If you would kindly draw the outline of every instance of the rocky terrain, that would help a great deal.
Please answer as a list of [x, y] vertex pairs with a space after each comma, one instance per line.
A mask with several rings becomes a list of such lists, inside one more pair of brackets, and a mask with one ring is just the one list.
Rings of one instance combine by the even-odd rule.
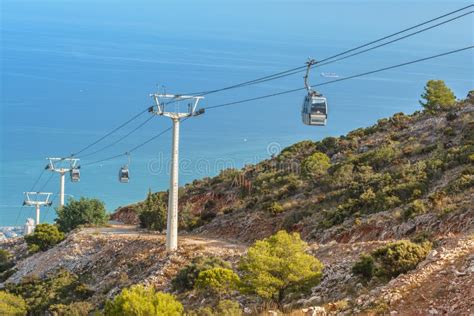
[[[288, 299], [284, 302], [287, 309], [297, 313], [313, 306], [324, 306], [326, 311], [351, 313], [376, 312], [378, 307], [392, 315], [423, 314], [445, 314], [468, 315], [474, 311], [474, 302], [465, 297], [472, 297], [474, 289], [474, 236], [458, 236], [452, 235], [438, 238], [437, 245], [417, 268], [392, 280], [386, 284], [366, 285], [350, 271], [360, 255], [387, 243], [389, 241], [377, 241], [344, 243], [332, 242], [321, 244], [313, 242], [309, 244], [309, 252], [321, 260], [325, 267], [322, 282], [307, 295]], [[100, 305], [105, 299], [113, 297], [123, 288], [133, 284], [140, 283], [153, 286], [160, 290], [170, 291], [171, 280], [181, 268], [195, 257], [210, 255], [217, 256], [234, 264], [245, 251], [247, 245], [216, 239], [189, 235], [181, 236], [179, 250], [170, 256], [164, 249], [164, 236], [159, 234], [150, 234], [130, 226], [115, 226], [110, 228], [85, 229], [75, 232], [59, 245], [43, 253], [38, 253], [21, 260], [16, 267], [17, 271], [4, 283], [15, 283], [32, 276], [45, 277], [61, 269], [65, 269], [77, 275], [95, 294], [88, 300], [95, 305]], [[202, 301], [197, 302], [192, 295], [179, 296], [185, 306], [194, 307], [201, 305]], [[22, 244], [20, 240], [1, 246], [19, 254], [24, 251]], [[244, 307], [247, 303], [247, 311], [251, 313], [253, 302], [243, 297], [236, 297]]]
[[[33, 276], [44, 278], [62, 269], [66, 270], [80, 276], [81, 280], [92, 291], [96, 294], [90, 300], [95, 304], [100, 304], [106, 299], [112, 297], [123, 288], [138, 283], [151, 285], [160, 290], [169, 290], [171, 278], [187, 263], [197, 256], [215, 255], [232, 262], [245, 250], [244, 246], [215, 239], [206, 239], [184, 236], [180, 238], [180, 247], [178, 251], [170, 256], [165, 250], [165, 235], [149, 233], [131, 226], [114, 226], [105, 228], [90, 228], [79, 230], [69, 235], [67, 239], [48, 251], [34, 254], [17, 262], [16, 271], [5, 283], [18, 283], [25, 278]], [[21, 254], [25, 253], [26, 246], [21, 238], [1, 245], [1, 249], [6, 249], [21, 258]]]
[[[137, 228], [139, 221], [138, 213], [142, 202], [118, 209], [111, 219], [125, 223], [101, 228], [86, 228], [75, 230], [54, 248], [27, 256], [23, 239], [19, 238], [0, 243], [0, 248], [9, 250], [16, 259], [15, 271], [0, 286], [18, 284], [31, 277], [43, 279], [63, 270], [73, 273], [88, 291], [87, 301], [98, 307], [125, 287], [138, 283], [153, 286], [159, 290], [172, 291], [171, 281], [181, 269], [197, 256], [218, 256], [234, 266], [254, 240], [265, 238], [282, 229], [299, 233], [308, 244], [308, 252], [324, 264], [322, 281], [308, 292], [285, 296], [280, 309], [291, 315], [316, 315], [314, 309], [336, 314], [447, 315], [472, 315], [474, 311], [474, 137], [474, 101], [472, 96], [451, 110], [436, 113], [418, 112], [412, 115], [397, 114], [370, 127], [357, 130], [338, 138], [327, 138], [318, 142], [306, 141], [291, 146], [272, 158], [239, 170], [224, 170], [219, 176], [195, 181], [181, 189], [179, 250], [171, 255], [165, 251], [163, 235]], [[432, 247], [425, 259], [413, 269], [390, 280], [375, 279], [369, 282], [354, 274], [352, 268], [362, 255], [397, 240], [415, 240], [422, 238], [429, 241]], [[191, 291], [177, 296], [187, 310], [206, 304], [206, 300]], [[256, 314], [256, 298], [233, 293], [232, 299], [238, 302], [247, 314]], [[156, 194], [163, 204], [166, 199], [166, 191]], [[269, 314], [274, 306], [269, 306], [263, 314]]]
[[[337, 241], [348, 242], [410, 238], [421, 232], [440, 235], [472, 232], [474, 224], [473, 193], [474, 172], [473, 168], [474, 138], [474, 101], [472, 97], [461, 102], [455, 111], [435, 113], [419, 112], [409, 116], [399, 113], [368, 128], [356, 130], [338, 138], [329, 137], [319, 142], [303, 141], [287, 148], [277, 155], [256, 165], [249, 165], [241, 170], [227, 169], [215, 178], [207, 178], [185, 185], [180, 193], [180, 228], [207, 236], [224, 237], [250, 242], [266, 237], [281, 229], [300, 232], [305, 240], [321, 242]], [[316, 152], [321, 152], [328, 156], [330, 166], [326, 174], [319, 176], [318, 181], [310, 181], [305, 173], [305, 160]], [[113, 219], [132, 224], [138, 224], [137, 208], [140, 203], [118, 209], [113, 215]], [[415, 214], [408, 214], [413, 202], [423, 204], [422, 210]], [[167, 193], [162, 191], [159, 196], [166, 204]], [[273, 205], [278, 205], [278, 212], [272, 209]]]

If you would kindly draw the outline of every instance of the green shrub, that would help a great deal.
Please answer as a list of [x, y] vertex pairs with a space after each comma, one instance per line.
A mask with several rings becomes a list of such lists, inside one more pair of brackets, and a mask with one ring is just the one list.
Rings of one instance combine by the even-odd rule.
[[193, 259], [191, 263], [178, 272], [178, 273], [172, 281], [172, 286], [173, 290], [178, 291], [184, 291], [193, 289], [195, 284], [196, 280], [201, 272], [212, 269], [217, 268], [231, 269], [230, 264], [216, 257], [201, 257], [201, 256]]
[[455, 130], [451, 127], [446, 127], [443, 132], [444, 135], [448, 137], [452, 137], [456, 136], [456, 134]]
[[348, 185], [352, 182], [354, 175], [354, 166], [350, 163], [346, 163], [348, 164], [341, 164], [337, 165], [335, 169], [332, 173], [330, 180], [330, 183], [333, 188], [340, 188]]
[[283, 212], [284, 210], [283, 206], [281, 204], [277, 202], [274, 202], [267, 207], [267, 211], [271, 213], [272, 215], [276, 215]]
[[372, 254], [376, 263], [376, 272], [377, 276], [390, 279], [414, 269], [420, 262], [424, 260], [426, 256], [431, 249], [431, 243], [425, 243], [421, 245], [410, 242], [410, 241], [403, 240], [401, 241], [393, 242], [386, 245], [387, 246], [380, 247], [373, 251]]
[[400, 128], [398, 129], [404, 128], [407, 126], [407, 122], [408, 124], [410, 118], [402, 112], [398, 112], [400, 113], [396, 113], [391, 117], [389, 118], [389, 122], [395, 127]]
[[211, 306], [205, 306], [203, 307], [198, 308], [200, 309], [190, 311], [186, 313], [186, 316], [218, 316], [214, 310]]
[[362, 276], [364, 279], [369, 280], [373, 277], [375, 270], [375, 266], [374, 259], [371, 255], [365, 254], [364, 253], [354, 265], [352, 268], [352, 271], [354, 274]]
[[231, 300], [221, 300], [215, 308], [208, 306], [202, 307], [196, 310], [191, 311], [186, 313], [187, 316], [241, 316], [243, 313], [240, 307], [239, 303]]
[[305, 218], [311, 215], [311, 212], [307, 211], [298, 211], [290, 213], [288, 216], [286, 216], [283, 222], [282, 226], [285, 230], [289, 231], [293, 230], [294, 225], [298, 223]]
[[221, 300], [216, 307], [217, 315], [224, 316], [240, 316], [242, 315], [242, 311], [240, 307], [239, 303], [231, 300]]
[[338, 315], [347, 310], [350, 308], [350, 304], [348, 300], [349, 299], [345, 299], [333, 302], [324, 304], [323, 306], [330, 316], [331, 315]]
[[27, 315], [27, 306], [24, 300], [20, 297], [4, 291], [0, 291], [0, 315], [4, 315], [19, 316]]
[[58, 217], [56, 221], [60, 229], [65, 232], [69, 232], [80, 225], [102, 225], [107, 223], [108, 219], [104, 203], [97, 199], [90, 199], [82, 197], [78, 200], [70, 199], [66, 205], [57, 209], [57, 213]]
[[309, 179], [319, 178], [325, 174], [330, 166], [330, 161], [329, 157], [325, 154], [321, 152], [315, 152], [310, 156], [303, 161], [301, 166], [303, 175]]
[[422, 231], [415, 235], [411, 240], [414, 243], [418, 244], [422, 246], [425, 246], [433, 243], [434, 239], [433, 237], [433, 233], [430, 231]]
[[54, 316], [88, 316], [92, 312], [94, 308], [92, 304], [88, 302], [73, 302], [75, 303], [67, 304], [68, 305], [62, 304], [57, 304], [53, 305], [49, 308], [49, 312]]
[[363, 154], [359, 157], [359, 163], [368, 164], [374, 168], [374, 169], [379, 170], [397, 158], [401, 156], [401, 150], [394, 145], [388, 144], [367, 152]]
[[11, 268], [1, 273], [0, 274], [0, 283], [2, 283], [4, 282], [17, 271], [15, 268]]
[[143, 204], [141, 204], [138, 211], [139, 213], [140, 227], [152, 230], [161, 232], [166, 228], [167, 212], [166, 206], [159, 195], [152, 193], [150, 189], [147, 196]]
[[459, 177], [451, 181], [448, 185], [446, 189], [448, 193], [456, 193], [461, 192], [468, 189], [472, 187], [474, 187], [474, 175], [470, 174], [461, 174]]
[[38, 250], [44, 251], [52, 247], [60, 242], [64, 239], [64, 234], [58, 230], [58, 226], [45, 223], [46, 224], [38, 224], [35, 228], [33, 233], [25, 236], [25, 240], [27, 243], [30, 251], [34, 252]]
[[444, 110], [448, 110], [456, 104], [456, 98], [453, 92], [445, 85], [444, 81], [440, 80], [429, 80], [426, 85], [424, 89], [425, 90], [421, 97], [425, 101], [420, 101], [420, 103], [425, 109], [429, 111]]
[[50, 274], [43, 280], [36, 277], [29, 277], [25, 278], [18, 284], [7, 284], [7, 290], [11, 293], [22, 296], [26, 302], [30, 312], [33, 315], [44, 315], [52, 305], [61, 304], [65, 305], [82, 301], [92, 296], [93, 292], [89, 288], [79, 281], [77, 276], [65, 270], [61, 270], [55, 274]]
[[339, 148], [338, 147], [338, 139], [334, 137], [326, 137], [321, 141], [316, 143], [316, 147], [318, 151], [331, 155], [337, 152]]
[[104, 313], [105, 316], [134, 316], [138, 315], [155, 316], [181, 316], [184, 310], [182, 304], [176, 300], [174, 296], [170, 294], [161, 292], [157, 292], [152, 288], [146, 288], [141, 285], [137, 285], [127, 289], [125, 289], [111, 301], [108, 301], [105, 306]]
[[13, 265], [12, 255], [6, 250], [0, 249], [0, 273], [2, 273], [7, 270], [11, 268], [14, 264]]
[[280, 302], [288, 290], [294, 292], [302, 290], [309, 285], [313, 286], [319, 283], [323, 267], [319, 260], [305, 252], [307, 245], [300, 237], [297, 233], [289, 234], [285, 231], [279, 231], [278, 233], [263, 240], [256, 241], [248, 250], [246, 255], [242, 258], [239, 264], [239, 268], [242, 273], [242, 285], [244, 291], [255, 294], [265, 299], [270, 299]]
[[409, 206], [405, 209], [404, 214], [404, 218], [407, 219], [415, 217], [422, 214], [426, 213], [426, 207], [423, 201], [421, 200], [416, 200], [409, 204]]
[[278, 157], [278, 160], [283, 161], [281, 160], [286, 160], [297, 159], [303, 156], [306, 156], [310, 154], [316, 150], [316, 145], [313, 141], [305, 140], [307, 141], [302, 141], [294, 144], [282, 150]]
[[234, 290], [236, 290], [240, 281], [239, 276], [230, 269], [220, 268], [214, 268], [207, 270], [201, 271], [198, 276], [195, 283], [195, 288], [203, 292], [220, 295], [223, 294], [227, 294]]

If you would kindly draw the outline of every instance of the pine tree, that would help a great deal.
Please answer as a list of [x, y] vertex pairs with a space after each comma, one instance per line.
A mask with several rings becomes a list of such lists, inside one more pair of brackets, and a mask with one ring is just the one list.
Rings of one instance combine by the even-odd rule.
[[151, 192], [150, 188], [145, 200], [139, 211], [139, 215], [140, 223], [141, 227], [162, 232], [166, 227], [166, 222], [167, 216], [166, 211], [166, 207], [158, 195]]
[[429, 111], [443, 110], [447, 110], [453, 106], [456, 102], [456, 98], [454, 94], [450, 88], [441, 80], [429, 80], [424, 89], [424, 93], [420, 96], [426, 101], [420, 101], [420, 103], [423, 107]]

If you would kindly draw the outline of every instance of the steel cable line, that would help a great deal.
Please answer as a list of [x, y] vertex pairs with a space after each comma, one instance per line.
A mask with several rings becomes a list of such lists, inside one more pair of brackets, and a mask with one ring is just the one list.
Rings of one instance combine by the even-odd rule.
[[59, 191], [54, 195], [53, 196], [53, 197], [51, 201], [51, 206], [49, 206], [46, 210], [45, 214], [43, 216], [43, 222], [46, 221], [47, 217], [49, 213], [49, 211], [53, 206], [53, 204], [55, 201], [60, 192]]
[[39, 191], [42, 192], [43, 190], [47, 185], [53, 177], [54, 175], [53, 171], [50, 176], [40, 189]]
[[[40, 187], [42, 188], [39, 188], [37, 192], [43, 192], [44, 189], [51, 180], [53, 178], [54, 174], [55, 173], [51, 173], [50, 177], [46, 180], [46, 182]], [[31, 216], [33, 211], [33, 210], [31, 210], [30, 213]], [[43, 169], [43, 173], [47, 170]], [[36, 197], [38, 200], [38, 195]], [[30, 191], [34, 192], [31, 190], [30, 190]], [[22, 208], [24, 207], [23, 205]]]
[[110, 144], [103, 147], [88, 154], [81, 156], [81, 158], [85, 158], [96, 154], [104, 150], [113, 146], [126, 138], [132, 134], [145, 125], [155, 117], [153, 116], [151, 116], [137, 126], [132, 130], [126, 134]]
[[[392, 43], [400, 40], [420, 33], [441, 25], [448, 23], [472, 13], [473, 11], [469, 12], [448, 20], [393, 40], [344, 57], [333, 59], [357, 50], [411, 30], [438, 20], [456, 13], [465, 10], [474, 6], [472, 4], [450, 12], [402, 30], [383, 37], [370, 42], [323, 59], [316, 62], [315, 66], [321, 66], [348, 58]], [[307, 66], [299, 66], [291, 69], [237, 84], [222, 88], [208, 91], [203, 91], [191, 94], [205, 95], [209, 94], [250, 85], [261, 83], [272, 80], [274, 80], [301, 72]], [[128, 124], [150, 109], [147, 108], [120, 125], [90, 144], [84, 147], [80, 150], [72, 154], [71, 157], [80, 154], [103, 140]], [[262, 99], [268, 97], [295, 92], [303, 89], [295, 89], [284, 92], [240, 101], [231, 102], [226, 104], [209, 107], [206, 109], [211, 109], [219, 107]], [[148, 120], [143, 124], [136, 128], [117, 141], [86, 156], [90, 156], [112, 146], [127, 137], [148, 122]], [[320, 84], [314, 86], [318, 86], [349, 79], [354, 77], [352, 76]], [[31, 190], [33, 190], [44, 171], [43, 171], [40, 176], [35, 182]], [[16, 221], [15, 226], [21, 213], [21, 209]], [[387, 70], [392, 68], [378, 70], [380, 71]], [[440, 57], [444, 55], [440, 55], [432, 58]], [[122, 156], [125, 154], [114, 156], [115, 157]], [[158, 137], [161, 133], [154, 136]], [[177, 102], [171, 101], [167, 103]], [[151, 141], [156, 138], [152, 138]]]
[[[421, 23], [364, 44], [318, 61], [316, 63], [313, 67], [318, 66], [322, 66], [367, 52], [398, 41], [407, 38], [453, 21], [472, 13], [472, 11], [423, 29], [385, 43], [334, 60], [331, 60], [335, 58], [371, 45], [384, 40], [406, 32], [446, 17], [474, 6], [473, 4], [459, 9], [455, 10]], [[278, 79], [304, 71], [306, 65], [294, 68], [274, 74], [241, 83], [218, 89], [208, 91], [204, 91], [191, 94], [193, 95], [197, 94], [201, 96], [241, 87]], [[123, 127], [147, 111], [147, 108], [111, 131], [79, 151], [70, 156], [76, 156], [93, 146]], [[130, 135], [130, 133], [123, 138], [103, 148], [86, 155], [86, 156], [90, 156], [114, 145]], [[164, 105], [176, 102], [178, 100], [171, 100]], [[141, 126], [131, 132], [133, 133]]]
[[126, 121], [95, 141], [76, 152], [72, 154], [71, 153], [71, 157], [76, 156], [81, 153], [90, 148], [101, 141], [107, 137], [111, 135], [120, 129], [139, 117], [143, 114], [147, 112], [148, 112], [149, 107], [146, 108], [146, 109], [138, 113], [134, 116]]
[[[384, 71], [393, 69], [424, 61], [448, 55], [474, 48], [474, 46], [468, 46], [463, 48], [454, 50], [439, 54], [419, 59], [412, 61], [399, 64], [387, 67], [358, 74], [326, 82], [310, 86], [314, 87], [321, 86], [356, 78]], [[258, 100], [272, 97], [291, 93], [307, 89], [304, 87], [302, 88], [297, 88], [267, 95], [236, 101], [221, 104], [207, 107], [205, 107], [206, 110], [228, 106]]]
[[[361, 45], [325, 58], [316, 62], [316, 66], [321, 63], [328, 62], [330, 60], [371, 45], [398, 35], [417, 28], [454, 14], [472, 7], [474, 6], [474, 4], [472, 4], [426, 21], [391, 34]], [[306, 65], [297, 67], [284, 71], [280, 72], [237, 84], [218, 89], [191, 93], [186, 94], [202, 96], [227, 90], [241, 87], [265, 82], [273, 80], [292, 75], [306, 69]], [[472, 13], [472, 11], [454, 18], [435, 25], [413, 33], [379, 46], [362, 51], [366, 52], [376, 48], [390, 44], [397, 41], [420, 33], [441, 25], [448, 23]], [[176, 101], [171, 101], [166, 104], [175, 102]], [[351, 57], [359, 54], [354, 54], [349, 57]], [[340, 60], [347, 58], [347, 57], [337, 60]]]
[[[149, 143], [159, 137], [166, 133], [172, 129], [173, 128], [169, 127], [164, 130], [136, 146], [129, 150], [129, 151], [116, 155], [102, 159], [88, 163], [83, 164], [83, 166], [87, 166], [92, 165], [111, 160], [124, 156], [125, 156], [133, 152]], [[185, 122], [186, 119], [181, 120]]]
[[[441, 57], [465, 51], [474, 48], [472, 45], [466, 47], [422, 58], [407, 62], [370, 71], [322, 83], [314, 85], [312, 85], [313, 87], [327, 85], [360, 77], [393, 69]], [[224, 107], [273, 97], [304, 90], [307, 88], [302, 87], [262, 96], [241, 100], [205, 107], [206, 110], [220, 108]], [[161, 132], [136, 146], [127, 152], [109, 157], [96, 161], [85, 164], [83, 165], [91, 165], [110, 160], [127, 155], [127, 154], [140, 148], [171, 130], [171, 126]]]
[[[469, 11], [469, 12], [434, 25], [415, 32], [409, 34], [399, 38], [368, 48], [364, 50], [353, 53], [349, 55], [345, 56], [333, 60], [325, 61], [327, 62], [318, 61], [312, 66], [310, 68], [320, 67], [352, 57], [373, 50], [393, 43], [401, 40], [421, 33], [434, 28], [448, 23], [473, 13], [474, 11]], [[306, 70], [297, 70], [292, 72], [275, 77], [265, 80], [257, 82], [262, 83], [268, 81], [274, 80], [295, 74], [304, 72]]]
[[[311, 66], [310, 68], [320, 67], [352, 57], [373, 50], [393, 43], [412, 36], [416, 35], [434, 28], [448, 23], [473, 13], [474, 11], [470, 11], [468, 12], [450, 19], [428, 27], [395, 39], [366, 49], [351, 54], [346, 56], [324, 62], [325, 61], [317, 61], [315, 65]], [[304, 72], [306, 70], [298, 70], [287, 74], [272, 78], [271, 80], [278, 79], [284, 77], [298, 73]], [[260, 81], [259, 83], [265, 82], [270, 80]]]

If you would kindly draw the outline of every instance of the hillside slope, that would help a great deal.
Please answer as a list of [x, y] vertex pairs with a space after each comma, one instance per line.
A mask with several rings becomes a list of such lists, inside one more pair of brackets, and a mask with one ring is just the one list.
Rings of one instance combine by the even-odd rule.
[[[46, 306], [36, 306], [44, 312], [58, 304], [81, 304], [90, 310], [99, 309], [123, 288], [136, 284], [152, 285], [158, 290], [174, 293], [188, 311], [215, 304], [216, 298], [200, 294], [194, 289], [180, 293], [172, 289], [171, 282], [180, 270], [197, 257], [216, 257], [226, 261], [239, 273], [238, 262], [253, 241], [267, 237], [282, 229], [299, 233], [308, 243], [308, 252], [324, 264], [321, 283], [301, 292], [290, 293], [279, 302], [279, 309], [298, 315], [308, 312], [308, 308], [324, 306], [325, 310], [335, 314], [455, 314], [468, 315], [474, 313], [474, 301], [465, 298], [473, 296], [474, 282], [474, 98], [462, 101], [448, 112], [404, 114], [397, 114], [368, 128], [357, 130], [338, 138], [327, 138], [319, 142], [303, 141], [287, 148], [272, 158], [239, 170], [225, 170], [217, 177], [197, 180], [180, 189], [180, 235], [178, 252], [170, 254], [164, 248], [164, 235], [139, 229], [134, 225], [113, 225], [109, 227], [77, 229], [58, 245], [44, 252], [28, 254], [22, 238], [0, 244], [0, 249], [8, 249], [16, 258], [14, 267], [0, 286], [12, 292], [35, 296], [49, 287], [53, 287]], [[354, 264], [365, 254], [405, 239], [430, 246], [420, 261], [408, 270], [389, 278], [377, 277], [367, 280], [353, 272]], [[235, 292], [224, 296], [237, 302], [247, 315], [276, 308], [274, 304], [267, 306], [255, 296]], [[143, 201], [118, 210], [111, 218], [136, 224]], [[167, 192], [157, 192], [155, 202], [166, 203]]]
[[[474, 225], [473, 193], [474, 173], [474, 100], [472, 96], [451, 110], [437, 113], [417, 112], [410, 116], [399, 113], [388, 119], [381, 119], [374, 126], [356, 130], [338, 138], [329, 137], [319, 142], [305, 141], [290, 146], [274, 157], [254, 165], [250, 165], [240, 170], [228, 169], [216, 177], [197, 180], [184, 186], [180, 192], [180, 228], [211, 236], [234, 238], [247, 242], [266, 237], [281, 229], [300, 232], [305, 240], [327, 242], [332, 240], [347, 242], [408, 238], [421, 233], [435, 235], [472, 232]], [[116, 210], [112, 218], [129, 223], [137, 223], [137, 204]], [[167, 192], [156, 193], [165, 205]]]

